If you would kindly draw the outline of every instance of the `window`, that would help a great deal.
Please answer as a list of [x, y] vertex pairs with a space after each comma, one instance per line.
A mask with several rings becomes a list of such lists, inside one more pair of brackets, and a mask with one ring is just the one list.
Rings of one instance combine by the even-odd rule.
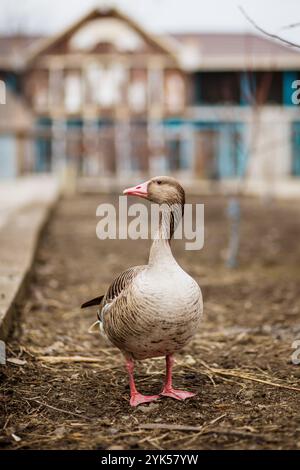
[[86, 70], [85, 79], [85, 101], [88, 105], [92, 104], [93, 105], [98, 104], [98, 99], [99, 89], [101, 77], [101, 70], [97, 63], [92, 63], [87, 66]]
[[64, 76], [63, 75], [63, 70], [61, 69], [50, 69], [49, 72], [49, 96], [50, 106], [56, 107], [54, 106], [60, 106], [64, 99], [63, 80]]
[[65, 105], [67, 112], [74, 113], [79, 111], [81, 107], [82, 103], [81, 77], [79, 73], [75, 72], [68, 72], [65, 79]]
[[31, 78], [29, 86], [29, 90], [33, 95], [33, 100], [34, 106], [38, 111], [42, 112], [48, 109], [48, 96], [49, 98], [48, 88], [49, 84], [48, 79], [48, 73], [45, 71], [38, 71], [33, 74]]
[[147, 74], [146, 70], [140, 69], [136, 69], [131, 71], [130, 83], [128, 90], [128, 100], [130, 108], [133, 112], [137, 113], [141, 113], [145, 111], [147, 106]]
[[159, 107], [163, 105], [164, 98], [163, 81], [163, 71], [160, 69], [150, 69], [149, 72], [149, 104], [152, 106], [159, 106]]
[[256, 99], [258, 104], [282, 104], [283, 100], [283, 78], [281, 72], [271, 72], [255, 72], [256, 92]]
[[168, 73], [166, 77], [165, 87], [166, 103], [168, 111], [172, 113], [178, 113], [182, 111], [184, 107], [185, 101], [185, 86], [183, 78], [178, 72]]
[[197, 72], [194, 76], [195, 100], [197, 104], [240, 104], [240, 74], [237, 72]]

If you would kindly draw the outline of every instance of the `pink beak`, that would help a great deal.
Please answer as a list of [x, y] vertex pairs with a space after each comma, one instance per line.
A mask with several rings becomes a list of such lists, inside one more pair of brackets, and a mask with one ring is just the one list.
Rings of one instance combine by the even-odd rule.
[[147, 198], [148, 196], [148, 187], [149, 181], [146, 182], [141, 184], [135, 187], [130, 188], [126, 189], [123, 193], [125, 195], [133, 195], [138, 196], [143, 198]]

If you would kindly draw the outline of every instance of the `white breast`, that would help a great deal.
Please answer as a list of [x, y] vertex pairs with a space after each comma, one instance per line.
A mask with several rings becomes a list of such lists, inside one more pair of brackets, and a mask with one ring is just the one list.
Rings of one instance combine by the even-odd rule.
[[141, 273], [135, 280], [133, 286], [133, 294], [139, 310], [138, 319], [145, 329], [145, 334], [140, 344], [133, 338], [128, 338], [128, 344], [135, 358], [140, 359], [171, 354], [181, 349], [198, 330], [202, 318], [203, 304], [201, 291], [197, 283], [174, 262], [163, 269], [150, 268]]
[[152, 304], [152, 308], [156, 309], [157, 313], [164, 317], [178, 315], [185, 312], [187, 308], [197, 302], [201, 296], [201, 292], [197, 283], [176, 263], [175, 263], [164, 268], [160, 267], [150, 268], [137, 277], [134, 284], [134, 288], [136, 291], [136, 295], [141, 297], [141, 301], [143, 304], [143, 299], [147, 299], [147, 304]]

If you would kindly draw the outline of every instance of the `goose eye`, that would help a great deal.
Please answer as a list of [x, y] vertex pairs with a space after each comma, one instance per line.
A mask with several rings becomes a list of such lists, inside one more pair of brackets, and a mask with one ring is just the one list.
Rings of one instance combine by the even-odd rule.
[[157, 184], [160, 185], [162, 184], [162, 181], [157, 181]]

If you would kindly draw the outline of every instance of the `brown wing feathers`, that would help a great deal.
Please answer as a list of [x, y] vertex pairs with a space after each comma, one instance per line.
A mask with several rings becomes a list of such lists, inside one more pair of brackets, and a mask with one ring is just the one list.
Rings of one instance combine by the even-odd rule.
[[105, 303], [109, 302], [113, 300], [120, 295], [122, 291], [126, 288], [138, 273], [146, 267], [144, 266], [139, 266], [137, 267], [130, 268], [122, 273], [113, 281], [105, 295], [98, 297], [83, 304], [81, 308], [83, 309], [94, 306], [99, 306], [104, 298]]
[[145, 268], [145, 266], [140, 266], [136, 267], [130, 268], [122, 273], [113, 281], [108, 290], [106, 295], [105, 296], [105, 301], [111, 301], [113, 300], [120, 295], [122, 291], [126, 288], [139, 272]]

